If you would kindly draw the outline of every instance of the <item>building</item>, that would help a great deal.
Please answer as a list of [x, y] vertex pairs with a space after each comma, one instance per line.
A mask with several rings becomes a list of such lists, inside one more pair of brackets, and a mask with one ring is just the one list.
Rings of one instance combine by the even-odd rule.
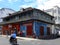
[[44, 11], [50, 14], [52, 16], [54, 16], [55, 24], [53, 27], [54, 29], [52, 30], [55, 30], [55, 34], [60, 31], [60, 7], [56, 6], [55, 6], [52, 8]]
[[55, 17], [54, 20], [55, 18], [55, 24], [60, 24], [60, 8], [57, 6], [55, 6], [52, 8], [44, 11]]
[[0, 25], [4, 26], [2, 28], [3, 34], [6, 34], [6, 31], [8, 31], [10, 35], [12, 33], [10, 31], [14, 29], [15, 28], [17, 30], [15, 30], [18, 34], [18, 31], [20, 31], [24, 32], [24, 36], [32, 36], [34, 34], [37, 36], [44, 36], [52, 34], [53, 29], [52, 31], [52, 26], [54, 23], [53, 17], [54, 19], [54, 17], [50, 15], [49, 14], [42, 11], [41, 10], [29, 7], [30, 8], [22, 9], [22, 11], [19, 11], [12, 14], [9, 14], [11, 15], [3, 18], [3, 22], [0, 23]]

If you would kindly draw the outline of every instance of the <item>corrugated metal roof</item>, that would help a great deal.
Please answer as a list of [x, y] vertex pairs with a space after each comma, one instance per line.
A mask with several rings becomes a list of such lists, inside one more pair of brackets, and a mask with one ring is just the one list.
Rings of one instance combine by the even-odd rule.
[[25, 9], [26, 10], [20, 11], [13, 13], [9, 16], [3, 17], [5, 18], [12, 17], [13, 16], [17, 16], [15, 15], [19, 14], [32, 10], [38, 10], [52, 17], [54, 17], [49, 14], [41, 10], [34, 8], [27, 8]]

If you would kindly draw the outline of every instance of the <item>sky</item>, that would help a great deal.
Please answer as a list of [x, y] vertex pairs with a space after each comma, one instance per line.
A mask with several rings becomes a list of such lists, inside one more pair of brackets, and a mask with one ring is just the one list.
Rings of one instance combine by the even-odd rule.
[[60, 0], [0, 0], [0, 9], [3, 8], [10, 8], [16, 11], [20, 10], [21, 8], [25, 8], [30, 7], [39, 9], [43, 10], [44, 8], [44, 10], [52, 8], [52, 7], [57, 5], [58, 6], [60, 7]]

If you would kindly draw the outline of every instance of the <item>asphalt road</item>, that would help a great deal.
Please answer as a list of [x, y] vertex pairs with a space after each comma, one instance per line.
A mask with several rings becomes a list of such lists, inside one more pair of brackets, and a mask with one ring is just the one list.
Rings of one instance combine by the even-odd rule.
[[[18, 39], [18, 44], [21, 45], [60, 45], [60, 38], [56, 39], [50, 40], [22, 40]], [[5, 37], [1, 37], [0, 35], [0, 45], [11, 45], [9, 42], [9, 38]]]

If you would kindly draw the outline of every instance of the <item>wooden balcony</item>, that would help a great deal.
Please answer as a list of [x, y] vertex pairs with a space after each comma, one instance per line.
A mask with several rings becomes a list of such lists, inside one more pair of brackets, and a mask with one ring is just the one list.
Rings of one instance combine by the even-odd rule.
[[0, 22], [0, 25], [11, 23], [19, 22], [28, 20], [33, 19], [41, 20], [45, 22], [51, 23], [55, 23], [54, 22], [53, 20], [47, 20], [41, 17], [34, 17], [30, 16], [32, 17], [24, 17], [17, 20], [15, 19], [13, 20]]

